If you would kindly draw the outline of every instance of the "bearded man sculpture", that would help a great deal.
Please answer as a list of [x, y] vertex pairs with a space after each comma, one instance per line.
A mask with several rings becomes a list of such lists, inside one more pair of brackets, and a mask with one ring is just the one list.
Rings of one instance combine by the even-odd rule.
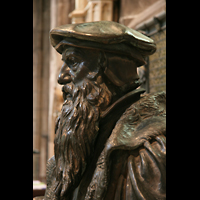
[[102, 21], [88, 23], [63, 25], [50, 31], [50, 40], [52, 45], [62, 56], [63, 64], [58, 77], [58, 83], [63, 85], [62, 89], [64, 101], [60, 115], [57, 120], [55, 128], [54, 156], [47, 161], [47, 187], [44, 200], [123, 200], [150, 199], [166, 199], [166, 157], [166, 98], [165, 91], [151, 94], [141, 94], [146, 91], [141, 88], [136, 68], [145, 64], [145, 57], [154, 53], [156, 49], [154, 41], [140, 33], [116, 22]]

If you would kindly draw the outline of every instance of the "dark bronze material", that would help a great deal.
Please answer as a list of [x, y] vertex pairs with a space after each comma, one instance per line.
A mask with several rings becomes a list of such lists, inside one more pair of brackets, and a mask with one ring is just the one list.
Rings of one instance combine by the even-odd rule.
[[165, 92], [144, 95], [145, 89], [139, 88], [140, 84], [136, 69], [145, 63], [144, 57], [155, 52], [156, 46], [152, 40], [138, 32], [115, 22], [102, 21], [80, 24], [64, 25], [51, 30], [50, 35], [51, 44], [62, 56], [63, 64], [58, 77], [58, 83], [63, 85], [62, 89], [64, 102], [61, 113], [57, 120], [55, 128], [54, 156], [47, 161], [47, 186], [44, 200], [111, 200], [166, 199], [166, 158], [166, 96]]

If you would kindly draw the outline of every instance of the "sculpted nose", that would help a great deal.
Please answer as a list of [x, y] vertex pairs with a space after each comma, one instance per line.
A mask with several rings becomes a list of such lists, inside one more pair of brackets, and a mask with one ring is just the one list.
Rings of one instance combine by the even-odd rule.
[[69, 75], [70, 68], [68, 67], [64, 64], [62, 67], [57, 79], [57, 82], [62, 85], [66, 84], [72, 81], [70, 74]]

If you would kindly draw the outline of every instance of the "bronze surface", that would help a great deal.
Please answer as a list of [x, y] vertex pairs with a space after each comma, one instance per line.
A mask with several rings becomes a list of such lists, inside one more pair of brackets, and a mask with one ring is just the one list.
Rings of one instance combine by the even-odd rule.
[[136, 68], [145, 63], [144, 57], [155, 52], [156, 46], [153, 40], [136, 31], [117, 23], [103, 21], [80, 24], [70, 24], [61, 26], [51, 30], [50, 35], [51, 44], [62, 56], [63, 63], [58, 78], [58, 83], [63, 85], [62, 89], [64, 101], [60, 115], [57, 120], [55, 130], [54, 151], [55, 155], [48, 160], [46, 173], [47, 179], [47, 186], [44, 200], [118, 200], [153, 199], [166, 199], [166, 92], [161, 92], [150, 94], [142, 94], [146, 91], [141, 88]]

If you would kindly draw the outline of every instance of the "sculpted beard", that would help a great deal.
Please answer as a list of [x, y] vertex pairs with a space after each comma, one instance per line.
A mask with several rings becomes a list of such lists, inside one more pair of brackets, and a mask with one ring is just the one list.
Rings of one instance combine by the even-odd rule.
[[69, 92], [72, 96], [67, 98], [63, 104], [62, 110], [59, 123], [54, 142], [54, 148], [56, 164], [56, 174], [57, 186], [55, 192], [57, 196], [61, 196], [66, 195], [67, 197], [69, 190], [70, 192], [77, 187], [86, 168], [86, 166], [89, 162], [92, 156], [94, 147], [93, 145], [99, 129], [98, 124], [100, 113], [100, 111], [105, 109], [109, 104], [111, 100], [112, 94], [104, 83], [99, 84], [95, 81], [91, 81], [87, 79], [85, 79], [82, 84], [76, 87], [73, 83], [68, 84], [63, 87], [63, 90]]

